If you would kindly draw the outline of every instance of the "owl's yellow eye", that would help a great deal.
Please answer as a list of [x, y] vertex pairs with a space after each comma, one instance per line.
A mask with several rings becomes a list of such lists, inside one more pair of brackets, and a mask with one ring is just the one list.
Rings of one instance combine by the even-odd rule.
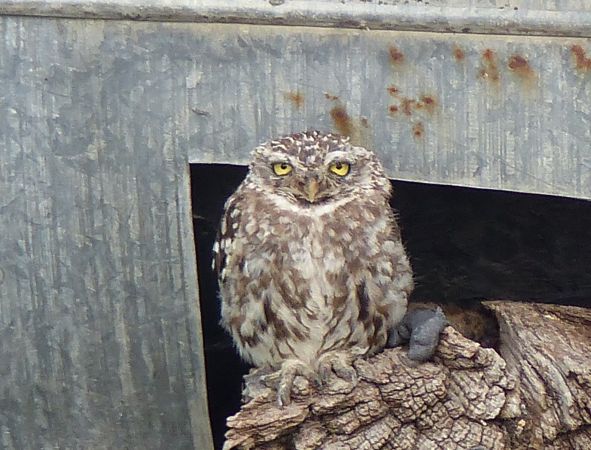
[[331, 164], [329, 168], [330, 171], [335, 174], [342, 177], [347, 175], [349, 173], [350, 169], [350, 165], [349, 163], [341, 162], [336, 162], [332, 164]]
[[276, 163], [272, 166], [275, 174], [279, 176], [284, 176], [288, 174], [292, 171], [292, 167], [290, 164], [286, 163]]

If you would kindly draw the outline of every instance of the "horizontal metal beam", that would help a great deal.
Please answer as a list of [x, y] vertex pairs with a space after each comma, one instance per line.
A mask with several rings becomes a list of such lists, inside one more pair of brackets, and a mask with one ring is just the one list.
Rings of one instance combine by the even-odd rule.
[[492, 34], [591, 37], [591, 8], [582, 2], [578, 10], [563, 11], [513, 7], [472, 7], [468, 1], [465, 6], [436, 6], [423, 3], [401, 4], [380, 4], [376, 2], [357, 2], [289, 0], [273, 0], [267, 1], [245, 0], [238, 1], [226, 0], [164, 0], [157, 2], [133, 0], [42, 0], [5, 0], [0, 3], [0, 15], [13, 15], [100, 19], [186, 22], [231, 23], [351, 28], [363, 28], [381, 30], [392, 30]]
[[[190, 162], [247, 164], [250, 150], [264, 140], [310, 128], [350, 135], [354, 142], [376, 150], [390, 177], [415, 181], [570, 196], [591, 199], [591, 52], [590, 39], [351, 30], [328, 28], [57, 19], [49, 20], [30, 17], [0, 17], [0, 137], [0, 148], [34, 148], [49, 155], [57, 151], [75, 154], [85, 149], [110, 148], [116, 155], [121, 145], [137, 148], [146, 136], [175, 137], [170, 141], [150, 140], [158, 152], [162, 145], [180, 146]], [[110, 98], [120, 99], [110, 110], [104, 103]]]

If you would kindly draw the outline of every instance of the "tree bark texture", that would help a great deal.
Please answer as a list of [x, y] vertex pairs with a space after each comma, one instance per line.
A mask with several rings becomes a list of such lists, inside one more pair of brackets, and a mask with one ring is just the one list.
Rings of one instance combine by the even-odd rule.
[[353, 383], [335, 378], [322, 387], [317, 387], [303, 378], [296, 377], [292, 405], [277, 407], [275, 391], [267, 378], [265, 382], [256, 370], [246, 377], [245, 403], [237, 414], [229, 418], [225, 449], [374, 449], [487, 449], [590, 449], [591, 443], [591, 311], [584, 308], [500, 301], [487, 303], [499, 321], [500, 339], [499, 353], [466, 338], [449, 325], [443, 332], [433, 362], [415, 365], [406, 358], [404, 348], [390, 349], [368, 359], [358, 359], [354, 364], [358, 379]]

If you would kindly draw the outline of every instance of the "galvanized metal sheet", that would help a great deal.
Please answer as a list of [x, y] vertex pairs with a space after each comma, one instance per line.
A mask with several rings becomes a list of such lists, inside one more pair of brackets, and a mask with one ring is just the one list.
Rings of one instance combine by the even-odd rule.
[[[153, 60], [141, 69], [125, 50], [128, 40], [121, 25], [2, 17], [0, 25], [0, 227], [0, 449], [36, 449], [211, 448], [205, 386], [187, 161], [188, 136], [180, 133], [187, 102], [186, 91], [170, 82], [163, 65]], [[146, 50], [134, 45], [140, 55]]]
[[585, 0], [430, 0], [390, 0], [382, 1], [348, 0], [185, 0], [3, 0], [0, 4], [0, 14], [110, 19], [263, 24], [316, 26], [350, 28], [434, 31], [443, 32], [521, 34], [591, 37], [591, 4]]
[[[235, 25], [116, 22], [62, 20], [4, 19], [3, 80], [5, 105], [23, 101], [22, 88], [35, 88], [38, 119], [45, 130], [47, 117], [56, 116], [66, 121], [69, 113], [57, 113], [52, 109], [69, 99], [71, 89], [81, 93], [80, 114], [117, 120], [122, 116], [142, 130], [169, 134], [172, 129], [188, 145], [183, 150], [193, 162], [247, 163], [250, 148], [274, 136], [312, 128], [349, 133], [355, 141], [377, 150], [393, 178], [591, 198], [591, 41], [587, 39], [448, 34]], [[110, 92], [135, 111], [142, 110], [142, 116], [127, 117], [129, 110], [107, 112], [95, 92]], [[29, 67], [17, 85], [11, 68], [14, 57]], [[82, 127], [79, 142], [96, 145], [97, 135]]]
[[392, 177], [411, 180], [591, 198], [591, 41], [582, 39], [438, 34], [398, 32], [378, 32], [235, 26], [195, 26], [184, 29], [175, 28], [175, 34], [195, 33], [196, 66], [186, 72], [193, 115], [191, 161], [247, 163], [249, 150], [257, 143], [270, 137], [310, 128], [338, 131], [352, 136], [354, 141], [376, 149]]
[[[78, 447], [83, 448], [163, 447], [172, 442], [177, 448], [210, 446], [203, 377], [193, 242], [189, 206], [187, 161], [247, 163], [250, 148], [271, 137], [311, 128], [342, 132], [379, 153], [391, 176], [410, 180], [591, 198], [591, 43], [589, 39], [325, 29], [289, 27], [0, 17], [0, 149], [3, 156], [0, 172], [0, 362], [0, 444], [6, 448]], [[445, 2], [414, 10], [397, 3], [389, 9], [353, 4], [290, 2], [276, 12], [258, 15], [274, 5], [245, 2], [239, 14], [230, 17], [228, 2], [216, 10], [212, 2], [152, 4], [133, 2], [36, 2], [7, 0], [0, 5], [0, 13], [49, 14], [124, 18], [140, 7], [139, 19], [249, 21], [299, 23], [408, 28], [438, 30], [476, 24], [469, 31], [589, 35], [588, 4], [572, 2], [552, 16], [541, 10], [524, 10], [525, 2], [505, 15], [493, 14], [480, 3]], [[467, 22], [459, 16], [469, 6], [478, 6]], [[195, 15], [207, 5], [214, 14]], [[302, 10], [318, 8], [315, 14], [301, 16]], [[552, 9], [552, 4], [541, 0], [536, 5]]]
[[[189, 210], [187, 161], [247, 163], [250, 148], [271, 137], [313, 127], [351, 135], [354, 141], [376, 149], [392, 177], [429, 182], [546, 193], [591, 198], [591, 44], [590, 39], [345, 30], [315, 28], [24, 18], [0, 17], [0, 147], [3, 157], [0, 167], [0, 334], [0, 441], [5, 448], [79, 447], [84, 448], [162, 447], [173, 441], [176, 447], [208, 448], [208, 439], [192, 235]], [[2, 13], [16, 2], [3, 2]]]

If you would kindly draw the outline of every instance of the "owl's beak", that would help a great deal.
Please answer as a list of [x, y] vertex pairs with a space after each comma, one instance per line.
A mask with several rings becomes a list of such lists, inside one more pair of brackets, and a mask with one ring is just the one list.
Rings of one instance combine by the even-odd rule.
[[313, 180], [309, 181], [305, 188], [305, 192], [308, 200], [312, 203], [315, 201], [317, 195], [319, 190], [319, 185], [320, 187], [318, 180], [314, 179], [311, 179]]

